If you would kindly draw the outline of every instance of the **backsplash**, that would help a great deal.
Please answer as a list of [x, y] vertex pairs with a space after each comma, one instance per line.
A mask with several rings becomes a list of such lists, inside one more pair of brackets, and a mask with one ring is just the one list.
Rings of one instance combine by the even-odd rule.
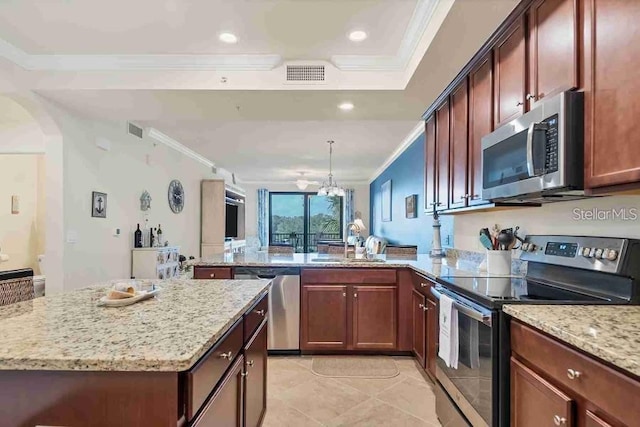
[[[452, 248], [447, 248], [446, 251], [447, 259], [455, 260], [458, 267], [466, 269], [474, 269], [479, 267], [486, 259], [486, 252], [478, 252]], [[526, 275], [527, 271], [527, 262], [519, 259], [520, 251], [516, 250], [512, 252], [512, 257], [511, 274], [516, 275]]]

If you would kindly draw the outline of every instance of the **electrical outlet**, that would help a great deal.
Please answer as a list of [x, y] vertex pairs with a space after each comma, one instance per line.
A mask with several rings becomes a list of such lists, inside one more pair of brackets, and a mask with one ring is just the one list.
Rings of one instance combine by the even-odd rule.
[[445, 237], [444, 241], [444, 245], [449, 246], [451, 245], [451, 235], [449, 234], [448, 233]]

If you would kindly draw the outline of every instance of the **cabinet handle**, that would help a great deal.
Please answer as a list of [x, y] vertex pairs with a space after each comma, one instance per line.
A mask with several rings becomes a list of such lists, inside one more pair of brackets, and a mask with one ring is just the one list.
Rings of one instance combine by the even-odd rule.
[[460, 196], [460, 199], [463, 200], [470, 198], [470, 195], [468, 194], [464, 194], [466, 195]]
[[354, 298], [357, 298], [357, 293], [354, 293]]
[[226, 353], [224, 353], [224, 352], [220, 354], [220, 357], [224, 359], [231, 360], [233, 355], [234, 354], [230, 351]]
[[424, 305], [421, 303], [420, 304], [419, 302], [418, 307], [422, 309], [424, 308]]
[[265, 313], [265, 310], [254, 310], [254, 314], [255, 313], [263, 317], [264, 317]]
[[427, 306], [423, 306], [423, 310], [424, 312], [428, 311], [429, 308]]
[[558, 416], [560, 415], [555, 415], [553, 419], [554, 423], [556, 426], [560, 426], [566, 424], [566, 418], [562, 417]]
[[475, 194], [471, 197], [473, 201], [474, 200], [481, 198], [480, 197], [480, 195], [476, 194]]
[[215, 278], [215, 273], [211, 273], [210, 276], [210, 278]]
[[421, 283], [420, 286], [423, 288], [429, 286], [425, 283]]
[[251, 360], [247, 362], [247, 364], [249, 367], [253, 367], [254, 366], [254, 362], [255, 361]]
[[525, 103], [521, 102], [519, 102], [515, 105], [518, 107], [523, 105]]
[[567, 375], [569, 379], [573, 380], [578, 378], [581, 376], [581, 372], [572, 369], [568, 369], [567, 371]]
[[344, 294], [343, 292], [343, 297], [346, 297], [347, 296], [346, 291]]
[[241, 375], [243, 377], [247, 377], [249, 376], [249, 372], [242, 372]]
[[540, 97], [534, 94], [527, 94], [526, 99], [529, 100], [534, 100], [534, 101], [538, 99]]

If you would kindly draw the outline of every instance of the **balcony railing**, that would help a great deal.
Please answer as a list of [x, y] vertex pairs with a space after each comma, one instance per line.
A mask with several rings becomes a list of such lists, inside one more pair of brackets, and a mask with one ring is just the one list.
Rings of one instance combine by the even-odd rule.
[[308, 248], [304, 249], [304, 233], [272, 233], [270, 239], [270, 243], [291, 244], [294, 246], [294, 251], [299, 253], [306, 252], [317, 252], [317, 241], [326, 240], [342, 240], [342, 237], [340, 233], [307, 233], [307, 242]]

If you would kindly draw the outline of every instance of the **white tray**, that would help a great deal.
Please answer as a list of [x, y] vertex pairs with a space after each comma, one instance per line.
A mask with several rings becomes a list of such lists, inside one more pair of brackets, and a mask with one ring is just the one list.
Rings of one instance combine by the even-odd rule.
[[136, 291], [136, 295], [134, 297], [121, 299], [108, 299], [107, 296], [104, 296], [98, 300], [98, 306], [113, 307], [121, 307], [131, 305], [143, 300], [155, 297], [160, 291], [158, 288], [153, 290], [147, 291]]

